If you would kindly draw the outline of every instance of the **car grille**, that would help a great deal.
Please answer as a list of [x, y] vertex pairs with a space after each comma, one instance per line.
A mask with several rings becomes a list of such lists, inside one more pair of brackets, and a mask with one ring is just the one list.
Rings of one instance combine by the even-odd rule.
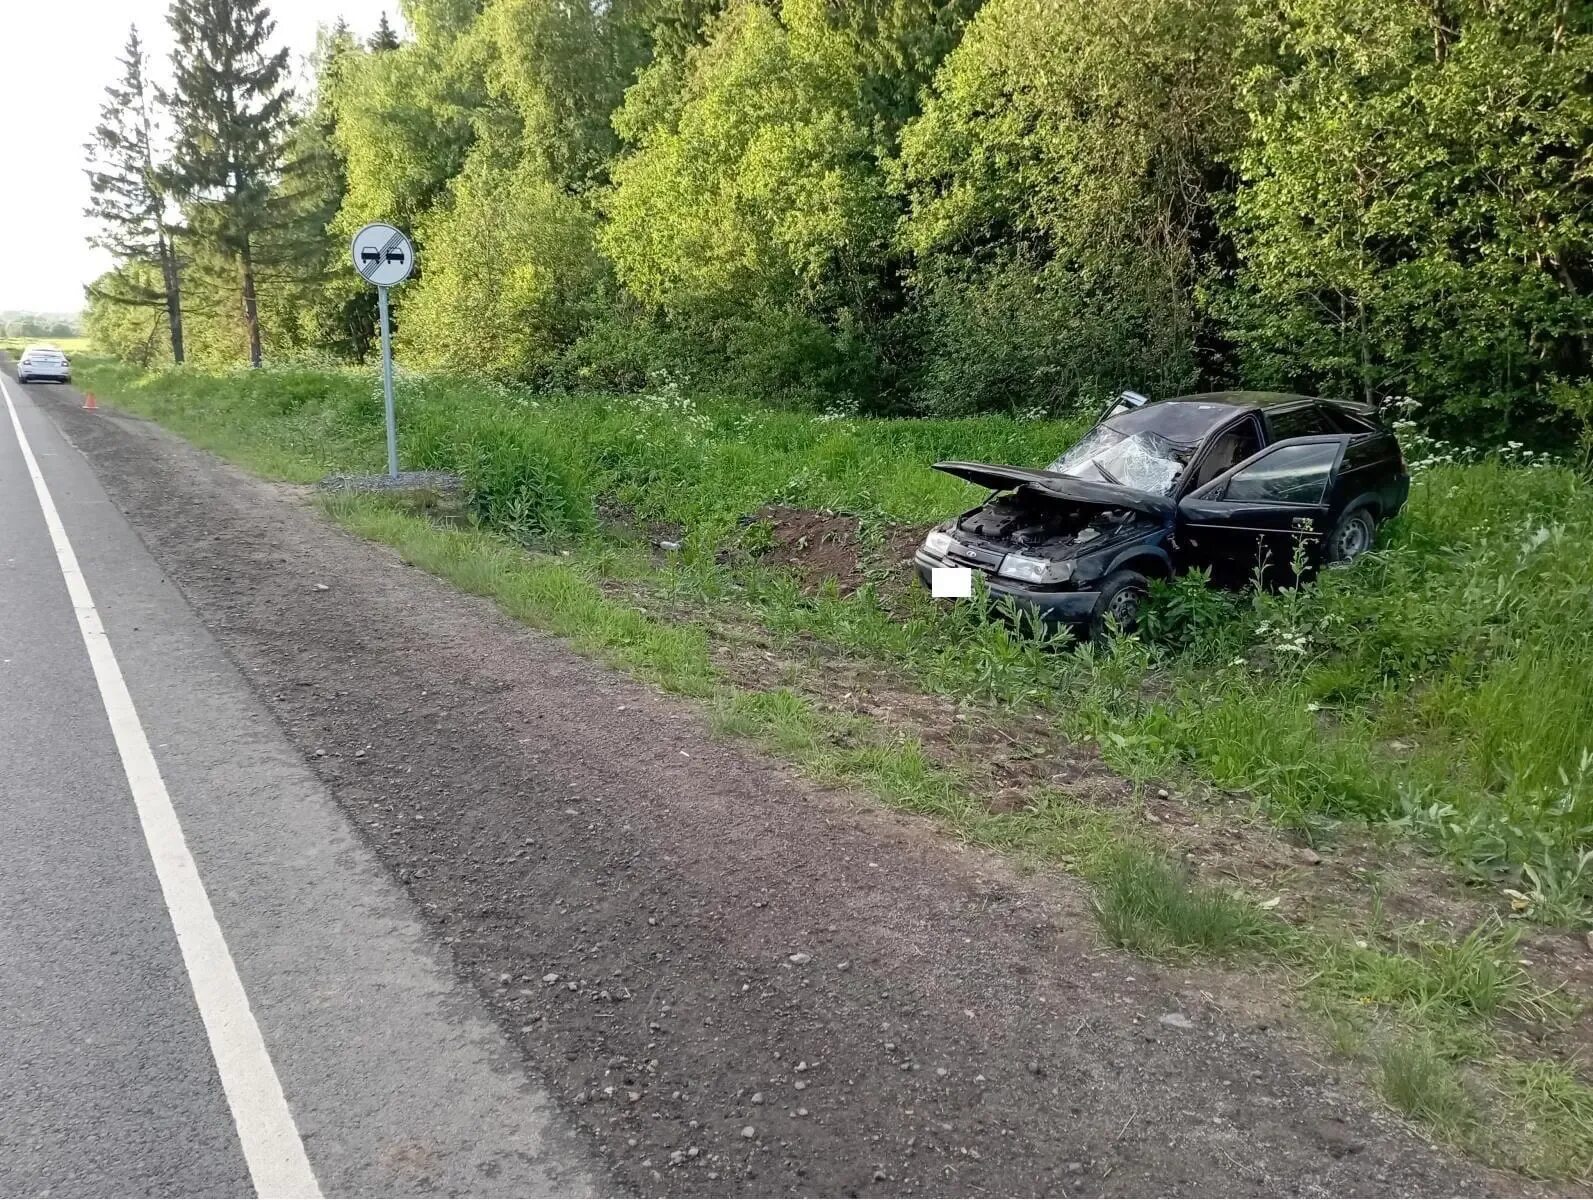
[[978, 568], [987, 572], [996, 572], [1006, 555], [1002, 553], [956, 542], [946, 557], [957, 564]]

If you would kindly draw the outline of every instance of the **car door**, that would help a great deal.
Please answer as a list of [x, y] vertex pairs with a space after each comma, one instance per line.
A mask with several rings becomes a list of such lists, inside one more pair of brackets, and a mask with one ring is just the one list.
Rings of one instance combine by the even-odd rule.
[[1335, 482], [1349, 437], [1344, 434], [1289, 439], [1271, 445], [1181, 500], [1178, 515], [1178, 542], [1188, 565], [1205, 566], [1216, 577], [1235, 582], [1259, 571], [1270, 582], [1287, 582], [1293, 575], [1291, 564], [1299, 548], [1311, 559], [1326, 532]]

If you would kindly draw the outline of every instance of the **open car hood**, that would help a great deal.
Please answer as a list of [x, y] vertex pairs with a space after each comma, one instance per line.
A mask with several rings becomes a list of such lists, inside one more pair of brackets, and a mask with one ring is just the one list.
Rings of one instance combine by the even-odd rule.
[[1005, 490], [1025, 487], [1066, 502], [1108, 508], [1125, 508], [1163, 520], [1171, 518], [1176, 510], [1176, 503], [1170, 498], [1118, 485], [1086, 481], [1048, 471], [1014, 466], [948, 461], [934, 464], [936, 469], [990, 490]]

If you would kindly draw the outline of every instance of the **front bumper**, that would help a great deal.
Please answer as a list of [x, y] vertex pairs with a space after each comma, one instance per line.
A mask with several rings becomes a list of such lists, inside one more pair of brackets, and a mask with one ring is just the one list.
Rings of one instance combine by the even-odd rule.
[[[1083, 626], [1089, 624], [1096, 610], [1100, 592], [1071, 590], [1065, 591], [1035, 588], [982, 571], [986, 589], [991, 596], [1010, 598], [1020, 609], [1030, 612], [1045, 622], [1071, 626]], [[937, 567], [958, 567], [967, 565], [947, 558], [937, 557], [921, 547], [915, 554], [914, 564], [923, 586], [930, 586], [933, 569]]]

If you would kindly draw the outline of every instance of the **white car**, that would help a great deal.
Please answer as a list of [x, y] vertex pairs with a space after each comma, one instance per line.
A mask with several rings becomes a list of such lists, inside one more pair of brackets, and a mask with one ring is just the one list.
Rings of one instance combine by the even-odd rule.
[[45, 346], [31, 346], [25, 350], [18, 363], [18, 381], [24, 384], [41, 380], [50, 380], [61, 383], [71, 383], [71, 366], [69, 358], [57, 348]]

